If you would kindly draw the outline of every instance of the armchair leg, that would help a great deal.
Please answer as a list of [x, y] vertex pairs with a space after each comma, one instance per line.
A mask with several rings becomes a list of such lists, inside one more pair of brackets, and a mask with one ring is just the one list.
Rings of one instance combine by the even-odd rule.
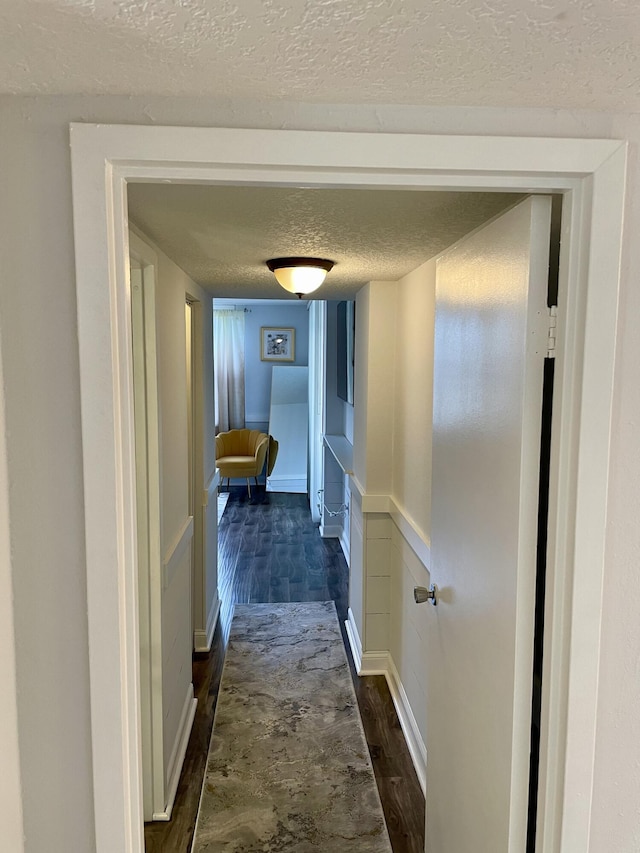
[[245, 478], [247, 479], [248, 495], [250, 499], [251, 497], [251, 487], [249, 478]]

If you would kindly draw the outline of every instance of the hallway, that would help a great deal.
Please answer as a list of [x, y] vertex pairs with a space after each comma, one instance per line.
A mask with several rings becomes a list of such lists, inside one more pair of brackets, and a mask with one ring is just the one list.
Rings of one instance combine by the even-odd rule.
[[311, 520], [305, 495], [266, 493], [261, 489], [249, 501], [245, 487], [232, 487], [230, 497], [219, 527], [219, 590], [221, 609], [211, 653], [195, 656], [193, 669], [194, 685], [198, 706], [171, 821], [145, 825], [146, 853], [188, 853], [193, 835], [224, 656], [235, 603], [335, 600], [365, 731], [394, 853], [421, 853], [424, 849], [424, 800], [384, 677], [380, 676], [360, 678], [355, 674], [344, 627], [348, 604], [348, 569], [337, 539], [321, 539], [315, 524]]

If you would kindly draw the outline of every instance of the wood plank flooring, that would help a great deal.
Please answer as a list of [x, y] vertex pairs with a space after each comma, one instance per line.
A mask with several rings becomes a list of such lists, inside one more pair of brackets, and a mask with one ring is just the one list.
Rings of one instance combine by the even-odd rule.
[[188, 853], [191, 847], [225, 652], [235, 603], [335, 600], [360, 710], [394, 853], [423, 853], [425, 803], [384, 677], [358, 677], [355, 672], [344, 628], [348, 605], [348, 569], [337, 540], [321, 538], [310, 516], [306, 496], [263, 492], [263, 488], [255, 490], [250, 501], [245, 487], [232, 487], [228, 504], [219, 527], [219, 591], [222, 609], [209, 655], [195, 655], [193, 666], [194, 688], [199, 703], [179, 785], [171, 822], [145, 824], [145, 853]]

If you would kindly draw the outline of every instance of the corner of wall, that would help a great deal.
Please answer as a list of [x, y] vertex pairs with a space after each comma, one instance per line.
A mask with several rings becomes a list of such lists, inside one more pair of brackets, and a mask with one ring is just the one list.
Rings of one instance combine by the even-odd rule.
[[12, 573], [11, 556], [7, 458], [5, 439], [5, 425], [4, 390], [1, 347], [0, 349], [0, 683], [2, 687], [0, 694], [0, 753], [3, 765], [0, 801], [3, 806], [3, 840], [8, 850], [20, 853], [24, 850], [24, 833], [20, 758], [19, 747], [19, 722], [18, 718]]

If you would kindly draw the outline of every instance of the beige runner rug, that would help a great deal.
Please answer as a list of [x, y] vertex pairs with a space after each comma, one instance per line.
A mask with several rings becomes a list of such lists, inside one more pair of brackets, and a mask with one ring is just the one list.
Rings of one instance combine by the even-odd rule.
[[308, 603], [237, 605], [224, 667], [194, 844], [193, 853], [269, 853], [277, 851], [340, 853], [392, 853], [333, 602]]

